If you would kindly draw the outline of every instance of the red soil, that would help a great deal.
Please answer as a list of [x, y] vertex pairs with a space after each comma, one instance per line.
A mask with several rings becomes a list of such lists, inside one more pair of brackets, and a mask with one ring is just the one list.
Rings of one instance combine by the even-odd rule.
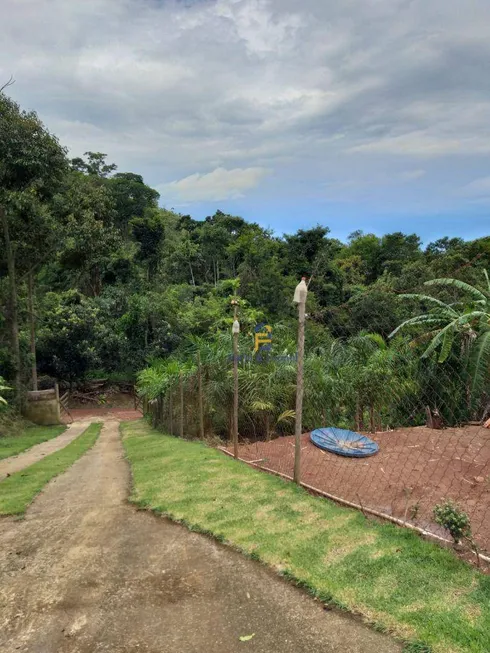
[[[142, 417], [142, 411], [127, 408], [107, 407], [90, 407], [88, 408], [74, 408], [70, 409], [70, 413], [74, 421], [81, 420], [88, 417], [99, 416], [107, 418], [113, 417], [114, 418], [123, 421], [128, 421], [138, 419]], [[63, 414], [62, 418], [65, 423], [68, 423], [72, 421], [68, 415]]]
[[[433, 523], [432, 510], [437, 503], [449, 498], [457, 501], [470, 516], [473, 533], [483, 550], [490, 551], [490, 430], [475, 426], [441, 430], [430, 430], [424, 427], [400, 429], [371, 436], [380, 446], [379, 454], [363, 459], [346, 458], [320, 450], [311, 443], [308, 434], [302, 435], [301, 481], [319, 490], [405, 520], [440, 535], [448, 536], [442, 529]], [[292, 477], [294, 460], [294, 437], [281, 437], [269, 442], [258, 442], [240, 445], [239, 457], [248, 461], [258, 461], [258, 465]]]

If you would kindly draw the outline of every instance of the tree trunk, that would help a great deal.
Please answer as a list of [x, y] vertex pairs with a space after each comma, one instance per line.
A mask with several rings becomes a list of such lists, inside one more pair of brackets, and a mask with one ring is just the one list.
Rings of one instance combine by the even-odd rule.
[[364, 406], [361, 402], [359, 405], [359, 429], [360, 431], [364, 431]]
[[370, 419], [370, 429], [371, 433], [375, 433], [376, 431], [376, 427], [375, 412], [374, 407], [372, 404], [369, 409]]
[[169, 431], [172, 436], [173, 434], [173, 403], [172, 390], [170, 390], [169, 393]]
[[192, 284], [195, 288], [195, 280], [191, 263], [189, 261], [188, 263], [189, 266], [191, 277]]
[[92, 297], [98, 297], [101, 293], [102, 286], [100, 269], [99, 265], [94, 265], [90, 271], [90, 291]]
[[14, 376], [15, 403], [17, 408], [21, 408], [22, 395], [21, 390], [21, 361], [19, 335], [18, 313], [16, 279], [15, 274], [15, 261], [10, 239], [8, 218], [4, 208], [0, 206], [0, 218], [2, 222], [4, 237], [9, 280], [9, 292], [11, 335], [11, 342], [13, 358]]
[[30, 342], [31, 364], [31, 376], [32, 390], [37, 392], [38, 388], [37, 368], [36, 349], [36, 322], [34, 310], [34, 301], [33, 297], [34, 295], [33, 288], [34, 284], [33, 279], [32, 269], [29, 269], [28, 278], [28, 305], [30, 328]]
[[357, 399], [356, 408], [356, 426], [358, 431], [363, 431], [364, 429], [364, 406], [361, 402], [359, 398]]
[[361, 426], [360, 407], [358, 399], [356, 402], [356, 411], [355, 418], [357, 432], [361, 430]]
[[270, 416], [268, 411], [266, 411], [265, 416], [265, 423], [266, 437], [266, 441], [270, 441], [271, 440], [270, 427]]

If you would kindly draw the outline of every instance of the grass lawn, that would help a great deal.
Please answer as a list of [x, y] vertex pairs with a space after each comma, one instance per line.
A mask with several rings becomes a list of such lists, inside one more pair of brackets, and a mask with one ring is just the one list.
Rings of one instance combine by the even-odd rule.
[[95, 443], [103, 424], [93, 423], [85, 431], [63, 449], [47, 456], [42, 460], [6, 478], [0, 482], [0, 515], [16, 515], [23, 514], [34, 498], [52, 478], [62, 473], [87, 451]]
[[325, 499], [314, 497], [292, 483], [249, 467], [199, 443], [187, 442], [161, 434], [151, 429], [144, 420], [121, 424], [125, 450], [132, 467], [133, 483], [132, 501], [139, 506], [152, 509], [184, 523], [192, 529], [211, 534], [269, 565], [305, 587], [322, 601], [335, 604], [361, 615], [377, 627], [386, 629], [409, 642], [406, 651], [452, 653], [462, 651], [484, 653], [490, 652], [490, 579], [457, 558], [450, 552], [420, 538], [409, 530], [369, 520], [356, 511], [341, 507]]
[[26, 428], [21, 434], [13, 436], [0, 436], [0, 460], [16, 455], [35, 445], [49, 440], [63, 433], [66, 429], [65, 425], [57, 426], [35, 426]]

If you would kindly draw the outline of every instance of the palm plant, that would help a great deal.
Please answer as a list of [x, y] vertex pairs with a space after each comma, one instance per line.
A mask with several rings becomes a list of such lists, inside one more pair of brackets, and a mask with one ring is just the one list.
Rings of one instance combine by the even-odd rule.
[[400, 299], [420, 301], [429, 307], [427, 311], [404, 321], [390, 335], [390, 339], [401, 331], [413, 327], [423, 329], [424, 333], [411, 342], [418, 343], [428, 339], [429, 343], [422, 354], [422, 359], [426, 359], [438, 352], [437, 359], [439, 363], [445, 363], [454, 351], [454, 344], [458, 341], [460, 345], [459, 358], [468, 375], [467, 390], [470, 406], [474, 411], [486, 388], [489, 378], [490, 356], [490, 281], [486, 270], [483, 270], [486, 288], [482, 290], [457, 279], [447, 278], [437, 279], [426, 282], [425, 286], [445, 289], [452, 288], [462, 293], [466, 299], [453, 303], [449, 303], [433, 296], [421, 294], [403, 294]]
[[183, 364], [174, 358], [170, 358], [165, 360], [155, 360], [152, 365], [139, 373], [137, 381], [137, 386], [139, 394], [149, 400], [150, 404], [154, 407], [151, 412], [153, 417], [153, 422], [155, 426], [162, 424], [163, 420], [164, 404], [163, 406], [164, 398], [166, 399], [169, 422], [168, 428], [171, 433], [173, 432], [173, 395], [179, 382], [180, 375], [184, 368]]
[[304, 362], [305, 376], [305, 386], [307, 390], [304, 399], [304, 423], [307, 428], [313, 428], [321, 425], [338, 424], [341, 417], [341, 411], [346, 390], [342, 378], [339, 374], [339, 367], [336, 363], [340, 361], [338, 347], [332, 346], [329, 351], [327, 350], [321, 355], [317, 353], [307, 355]]
[[240, 395], [242, 399], [242, 412], [255, 436], [265, 436], [266, 441], [271, 439], [272, 429], [282, 425], [289, 425], [294, 418], [295, 413], [292, 407], [294, 403], [294, 365], [270, 360], [259, 365], [249, 362], [242, 365], [239, 370], [239, 381]]
[[390, 423], [399, 405], [413, 388], [413, 381], [405, 373], [405, 366], [402, 354], [396, 347], [389, 347], [380, 334], [366, 333], [362, 332], [346, 341], [337, 340], [331, 347], [331, 370], [330, 374], [334, 375], [334, 384], [341, 410], [340, 415], [337, 415], [337, 423], [344, 421], [349, 427], [353, 423], [357, 430], [365, 430], [367, 426], [365, 420], [366, 410], [368, 414], [369, 429], [373, 432], [382, 428], [383, 419]]
[[[218, 332], [213, 338], [206, 339], [201, 337], [189, 336], [187, 345], [185, 349], [185, 354], [197, 363], [199, 354], [201, 379], [203, 395], [203, 406], [205, 426], [205, 432], [213, 425], [213, 430], [223, 435], [229, 432], [232, 405], [233, 389], [230, 364], [231, 358], [231, 345], [229, 333]], [[194, 397], [198, 399], [197, 392]]]

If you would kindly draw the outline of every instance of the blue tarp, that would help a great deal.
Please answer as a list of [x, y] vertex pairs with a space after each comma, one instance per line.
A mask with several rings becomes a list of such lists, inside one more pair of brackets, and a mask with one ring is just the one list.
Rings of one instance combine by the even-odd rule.
[[310, 438], [314, 445], [327, 451], [340, 455], [350, 457], [368, 457], [378, 452], [379, 448], [378, 444], [373, 441], [368, 437], [355, 432], [334, 427], [326, 427], [314, 430], [311, 434]]

